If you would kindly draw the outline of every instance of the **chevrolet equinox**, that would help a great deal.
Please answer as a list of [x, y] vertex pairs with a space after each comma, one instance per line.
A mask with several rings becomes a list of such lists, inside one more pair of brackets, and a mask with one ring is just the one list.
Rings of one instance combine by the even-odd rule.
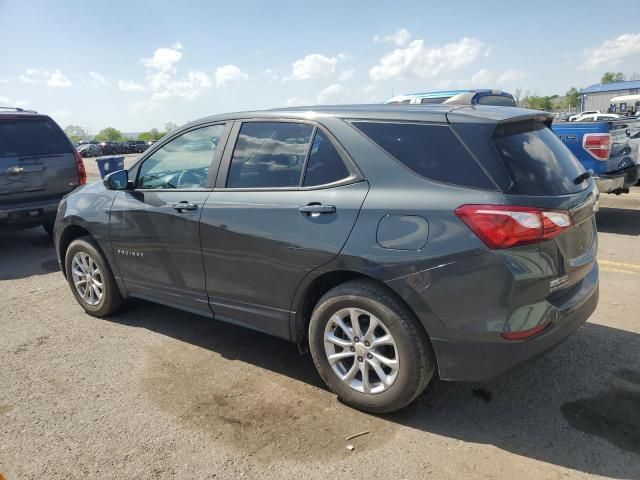
[[489, 379], [553, 347], [583, 324], [596, 307], [598, 295], [597, 235], [595, 221], [599, 195], [593, 181], [549, 127], [552, 117], [542, 112], [506, 107], [437, 105], [423, 107], [370, 105], [294, 108], [206, 117], [176, 130], [146, 151], [131, 169], [115, 172], [101, 181], [79, 187], [60, 202], [54, 232], [59, 263], [78, 302], [92, 316], [112, 315], [128, 297], [144, 299], [282, 337], [309, 349], [321, 377], [343, 402], [363, 410], [380, 413], [398, 410], [416, 398], [436, 375], [445, 380], [478, 381]]

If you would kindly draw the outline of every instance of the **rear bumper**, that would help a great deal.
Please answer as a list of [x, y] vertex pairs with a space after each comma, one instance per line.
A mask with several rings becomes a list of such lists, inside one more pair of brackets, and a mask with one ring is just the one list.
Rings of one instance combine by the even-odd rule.
[[501, 341], [497, 342], [438, 339], [431, 339], [437, 358], [440, 378], [444, 380], [463, 381], [485, 381], [496, 377], [512, 369], [522, 363], [538, 356], [555, 347], [586, 322], [597, 306], [599, 294], [599, 288], [597, 280], [598, 270], [596, 267], [593, 273], [597, 278], [590, 287], [588, 291], [581, 295], [581, 302], [569, 309], [556, 315], [557, 319], [553, 321], [542, 333], [530, 339], [521, 341]]
[[628, 188], [636, 183], [640, 177], [640, 165], [635, 165], [611, 174], [603, 174], [594, 178], [600, 192], [605, 193], [613, 193]]
[[[0, 205], [0, 230], [4, 230], [28, 228], [38, 226], [44, 223], [54, 222], [56, 215], [58, 206], [61, 199], [49, 199], [45, 201], [13, 204], [7, 205]], [[26, 214], [31, 212], [31, 216]]]

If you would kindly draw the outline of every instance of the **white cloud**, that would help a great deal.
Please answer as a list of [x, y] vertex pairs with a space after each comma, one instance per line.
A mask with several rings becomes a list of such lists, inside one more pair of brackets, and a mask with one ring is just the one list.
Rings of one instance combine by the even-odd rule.
[[118, 82], [118, 86], [121, 90], [126, 91], [145, 91], [146, 89], [144, 85], [128, 80], [119, 80]]
[[380, 34], [375, 35], [373, 39], [375, 43], [383, 43], [381, 42], [389, 43], [393, 43], [397, 46], [402, 46], [406, 44], [410, 40], [411, 36], [410, 32], [406, 28], [402, 28], [391, 34], [384, 35]]
[[11, 98], [7, 97], [0, 97], [0, 106], [10, 107], [25, 108], [31, 105], [31, 101], [21, 100], [12, 100]]
[[584, 59], [584, 63], [581, 68], [589, 70], [618, 65], [625, 59], [632, 56], [640, 54], [640, 33], [626, 33], [615, 38], [605, 40], [600, 46], [593, 48], [584, 50], [583, 55]]
[[55, 71], [47, 74], [48, 77], [46, 82], [49, 87], [59, 88], [63, 88], [72, 86], [72, 82], [66, 77], [62, 73], [58, 68]]
[[338, 76], [338, 81], [342, 82], [347, 81], [353, 78], [355, 71], [354, 69], [345, 69], [347, 70], [342, 70]]
[[109, 84], [108, 80], [103, 76], [100, 74], [96, 72], [89, 72], [89, 75], [92, 79], [96, 85], [105, 86]]
[[175, 71], [174, 64], [180, 61], [182, 57], [182, 46], [178, 41], [170, 48], [164, 47], [156, 49], [153, 56], [150, 58], [144, 58], [139, 61], [148, 68], [164, 72], [171, 72]]
[[0, 83], [4, 84], [9, 83], [11, 83], [13, 80], [13, 78], [9, 77], [0, 77]]
[[51, 117], [58, 122], [65, 122], [69, 120], [70, 119], [72, 115], [70, 111], [63, 109], [59, 109], [61, 110], [56, 110], [52, 112], [51, 113]]
[[192, 100], [196, 98], [213, 85], [211, 77], [204, 72], [198, 71], [189, 71], [187, 76], [181, 79], [176, 79], [166, 73], [160, 72], [154, 75], [149, 78], [149, 85], [152, 92], [152, 101], [165, 100], [176, 97], [180, 97]]
[[0, 106], [8, 106], [11, 102], [11, 100], [7, 97], [0, 97], [0, 104], [3, 104]]
[[267, 76], [270, 81], [277, 81], [279, 77], [278, 76], [274, 70], [270, 69], [267, 69], [263, 71], [263, 73], [266, 77]]
[[479, 70], [471, 77], [470, 82], [472, 85], [480, 87], [486, 87], [488, 83], [492, 81], [495, 75], [490, 71], [483, 68]]
[[488, 58], [491, 54], [494, 48], [498, 46], [497, 44], [491, 44], [493, 45], [488, 45], [485, 50], [483, 56], [485, 57], [483, 58]]
[[502, 73], [497, 79], [498, 83], [507, 83], [516, 81], [521, 79], [525, 77], [525, 74], [522, 72], [517, 70], [509, 69]]
[[35, 84], [36, 82], [36, 80], [27, 75], [21, 74], [18, 77], [22, 82], [30, 84]]
[[301, 98], [296, 97], [292, 97], [287, 99], [286, 104], [289, 107], [293, 107], [309, 105], [313, 102], [309, 102]]
[[422, 39], [414, 40], [405, 48], [395, 50], [383, 56], [377, 65], [371, 68], [369, 72], [371, 79], [375, 81], [397, 78], [409, 77], [426, 78], [434, 77], [443, 72], [452, 71], [471, 64], [478, 58], [485, 44], [477, 39], [465, 37], [457, 41], [438, 47], [428, 48]]
[[246, 80], [250, 77], [245, 73], [238, 67], [230, 64], [217, 68], [215, 72], [215, 79], [217, 87], [221, 87], [231, 83], [243, 80]]
[[314, 53], [308, 55], [303, 58], [296, 61], [292, 64], [292, 75], [286, 79], [301, 80], [307, 80], [321, 78], [325, 78], [335, 73], [336, 65], [340, 59], [346, 58], [343, 53], [335, 57], [328, 57], [321, 54]]
[[318, 104], [332, 104], [345, 103], [347, 96], [347, 91], [342, 85], [338, 84], [332, 84], [320, 92], [317, 97]]

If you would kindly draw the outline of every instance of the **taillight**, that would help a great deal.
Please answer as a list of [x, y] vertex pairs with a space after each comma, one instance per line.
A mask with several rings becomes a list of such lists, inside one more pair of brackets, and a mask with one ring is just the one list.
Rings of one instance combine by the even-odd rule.
[[80, 185], [86, 184], [87, 178], [86, 170], [81, 155], [76, 151], [74, 151], [74, 155], [76, 163], [77, 169], [79, 186]]
[[572, 225], [572, 220], [569, 212], [560, 210], [547, 210], [539, 208], [502, 205], [464, 205], [454, 210], [457, 216], [491, 249], [500, 249], [538, 242], [553, 238], [560, 234]]
[[609, 159], [611, 148], [611, 135], [608, 133], [588, 133], [583, 136], [583, 146], [594, 158], [605, 161]]

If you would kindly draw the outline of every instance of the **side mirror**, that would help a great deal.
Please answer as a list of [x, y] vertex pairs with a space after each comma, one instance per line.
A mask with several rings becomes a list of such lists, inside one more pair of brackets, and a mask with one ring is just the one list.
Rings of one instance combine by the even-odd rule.
[[106, 188], [110, 190], [125, 190], [129, 187], [128, 170], [120, 170], [109, 174], [104, 177], [103, 183]]

